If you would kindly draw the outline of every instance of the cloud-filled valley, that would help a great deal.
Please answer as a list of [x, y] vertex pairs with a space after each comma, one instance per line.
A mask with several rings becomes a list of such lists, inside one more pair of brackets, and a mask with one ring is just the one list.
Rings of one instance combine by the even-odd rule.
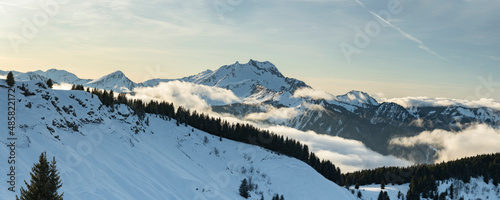
[[[268, 120], [278, 123], [289, 119], [300, 112], [295, 108], [277, 108], [267, 105], [263, 105], [265, 112], [252, 113], [240, 118], [226, 114], [221, 114], [211, 111], [210, 106], [214, 102], [224, 103], [239, 102], [239, 100], [230, 90], [177, 81], [167, 82], [154, 87], [146, 88], [138, 88], [134, 90], [136, 96], [129, 96], [132, 98], [138, 98], [146, 100], [157, 100], [173, 102], [175, 106], [182, 106], [190, 109], [208, 113], [213, 116], [220, 117], [232, 123], [247, 123], [263, 129], [269, 130], [277, 134], [287, 137], [295, 139], [309, 146], [312, 152], [315, 152], [320, 159], [329, 159], [344, 172], [350, 172], [363, 169], [380, 167], [385, 166], [406, 166], [412, 164], [411, 162], [391, 156], [384, 156], [368, 148], [361, 142], [338, 137], [319, 134], [312, 131], [302, 131], [292, 128], [283, 126], [279, 126], [257, 123], [263, 121]], [[310, 109], [317, 110], [319, 105], [312, 105], [306, 105]], [[305, 93], [309, 90], [301, 90]]]
[[165, 83], [160, 83], [158, 86], [152, 87], [137, 88], [134, 90], [135, 94], [132, 98], [137, 98], [147, 100], [147, 101], [152, 100], [172, 102], [177, 106], [182, 106], [191, 109], [202, 111], [210, 110], [210, 105], [226, 104], [231, 103], [240, 102], [239, 98], [234, 95], [230, 90], [185, 82], [177, 81], [172, 81]]

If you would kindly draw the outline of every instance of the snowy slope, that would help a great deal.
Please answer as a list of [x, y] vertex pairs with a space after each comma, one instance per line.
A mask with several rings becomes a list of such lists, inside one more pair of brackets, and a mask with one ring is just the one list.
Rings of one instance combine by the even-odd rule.
[[[276, 193], [284, 195], [286, 199], [355, 199], [348, 191], [325, 179], [306, 164], [295, 159], [275, 154], [261, 148], [214, 137], [204, 132], [181, 125], [177, 127], [174, 120], [170, 121], [149, 114], [144, 121], [140, 121], [127, 106], [118, 105], [113, 108], [103, 107], [97, 97], [83, 91], [64, 91], [45, 89], [43, 84], [34, 81], [24, 82], [27, 92], [35, 95], [24, 96], [17, 88], [16, 115], [18, 125], [16, 131], [17, 139], [17, 192], [23, 180], [28, 180], [30, 169], [33, 163], [37, 161], [41, 152], [46, 151], [49, 158], [56, 157], [63, 182], [61, 190], [65, 195], [65, 199], [229, 199], [243, 199], [237, 192], [242, 179], [250, 177], [258, 187], [252, 194], [251, 199], [260, 199], [260, 192], [267, 200]], [[8, 192], [6, 182], [7, 176], [0, 177], [0, 196], [4, 199], [14, 199], [17, 193]], [[4, 114], [7, 108], [7, 88], [0, 86], [0, 113]], [[6, 135], [0, 136], [0, 154], [6, 158], [8, 153]], [[7, 160], [0, 162], [0, 169], [7, 169]], [[0, 85], [5, 85], [4, 81], [0, 79]], [[24, 83], [18, 82], [18, 86]]]
[[379, 184], [363, 185], [359, 187], [360, 188], [356, 190], [354, 186], [350, 187], [350, 190], [354, 191], [354, 195], [357, 195], [358, 191], [362, 193], [361, 198], [363, 200], [377, 200], [379, 193], [380, 195], [380, 191], [387, 192], [390, 199], [394, 200], [398, 199], [398, 195], [399, 193], [403, 194], [406, 199], [406, 194], [409, 189], [409, 183], [405, 184], [399, 185], [386, 185], [384, 189], [382, 190]]
[[[446, 200], [453, 200], [460, 199], [462, 197], [467, 200], [468, 199], [488, 199], [495, 200], [500, 199], [500, 186], [496, 186], [490, 181], [488, 184], [484, 182], [482, 176], [477, 178], [471, 178], [470, 183], [465, 183], [461, 180], [451, 179], [444, 181], [437, 181], [437, 187], [439, 195], [446, 192]], [[353, 190], [355, 195], [357, 195], [358, 191], [362, 193], [362, 200], [374, 200], [378, 198], [380, 191], [386, 191], [391, 199], [402, 199], [398, 197], [398, 193], [403, 194], [406, 200], [406, 194], [409, 189], [409, 183], [399, 185], [386, 185], [384, 190], [381, 189], [379, 184], [364, 185], [359, 187], [359, 189], [355, 189], [353, 185], [349, 190]], [[453, 199], [450, 197], [451, 191], [453, 191]], [[453, 190], [449, 188], [453, 183]], [[431, 200], [431, 198], [420, 198], [423, 199]]]
[[[440, 194], [446, 192], [448, 195], [446, 199], [451, 200], [449, 195], [453, 192], [454, 198], [452, 199], [458, 199], [462, 197], [465, 199], [500, 199], [500, 186], [495, 186], [491, 180], [487, 183], [484, 182], [482, 177], [472, 178], [467, 184], [460, 180], [451, 179], [444, 181], [438, 181], [438, 193]], [[450, 190], [452, 185], [453, 183], [453, 190]]]

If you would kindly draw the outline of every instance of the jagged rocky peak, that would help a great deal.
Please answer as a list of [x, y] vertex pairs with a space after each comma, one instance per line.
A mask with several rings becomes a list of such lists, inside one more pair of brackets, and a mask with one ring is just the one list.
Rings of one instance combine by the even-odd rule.
[[271, 74], [275, 75], [279, 77], [284, 77], [275, 65], [267, 61], [263, 62], [259, 62], [251, 59], [250, 60], [247, 64], [249, 64], [254, 67], [260, 70], [266, 71], [271, 73]]
[[225, 71], [229, 70], [233, 73], [246, 73], [255, 74], [261, 76], [269, 73], [270, 74], [276, 76], [280, 78], [284, 78], [284, 77], [275, 65], [268, 61], [261, 62], [251, 59], [250, 59], [248, 63], [242, 64], [238, 61], [231, 65], [225, 65], [218, 69], [217, 71]]

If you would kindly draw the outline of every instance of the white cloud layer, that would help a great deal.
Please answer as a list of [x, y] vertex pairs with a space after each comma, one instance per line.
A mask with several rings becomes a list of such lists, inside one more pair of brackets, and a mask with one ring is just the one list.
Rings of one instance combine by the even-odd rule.
[[[215, 113], [210, 110], [210, 106], [219, 103], [225, 103], [238, 102], [239, 100], [231, 91], [224, 89], [177, 81], [162, 83], [156, 87], [148, 88], [136, 88], [134, 91], [136, 94], [130, 98], [137, 98], [145, 100], [159, 100], [172, 102], [177, 106], [182, 106], [199, 111], [205, 112], [215, 116], [219, 116], [232, 123], [248, 123], [260, 128], [269, 130], [275, 133], [291, 138], [293, 138], [310, 147], [310, 151], [314, 152], [319, 158], [330, 160], [344, 172], [350, 172], [358, 170], [386, 166], [405, 166], [413, 163], [391, 156], [384, 156], [369, 149], [362, 143], [358, 141], [345, 139], [326, 135], [321, 135], [311, 131], [304, 132], [296, 129], [282, 126], [267, 126], [263, 124], [257, 124], [252, 121], [270, 120], [276, 122], [287, 120], [300, 112], [295, 108], [275, 108], [271, 106], [266, 107], [265, 112], [249, 114], [242, 119], [239, 119], [227, 114], [223, 115]], [[302, 90], [302, 94], [318, 98], [329, 97], [324, 94], [311, 90]]]
[[264, 112], [251, 113], [245, 116], [243, 120], [248, 120], [257, 122], [267, 120], [278, 124], [286, 121], [292, 118], [298, 114], [299, 112], [297, 109], [293, 108], [281, 107], [283, 108], [276, 108], [272, 106], [267, 105], [266, 107], [266, 111]]
[[416, 107], [431, 106], [453, 106], [451, 105], [476, 108], [479, 107], [487, 107], [496, 109], [500, 111], [500, 102], [493, 100], [495, 99], [482, 98], [478, 100], [464, 100], [456, 99], [442, 98], [420, 97], [402, 97], [404, 98], [399, 98], [383, 99], [384, 102], [393, 102], [407, 108], [414, 106]]
[[130, 98], [139, 98], [147, 101], [151, 100], [155, 100], [171, 102], [176, 106], [182, 106], [190, 109], [194, 109], [200, 111], [205, 111], [210, 110], [210, 105], [214, 105], [234, 103], [241, 101], [236, 97], [232, 91], [220, 88], [207, 86], [184, 82], [175, 81], [165, 83], [161, 83], [157, 86], [153, 87], [139, 88], [134, 89], [135, 95]]
[[304, 87], [299, 89], [294, 92], [294, 97], [298, 98], [305, 97], [309, 97], [313, 99], [321, 99], [332, 100], [336, 97], [326, 92]]
[[421, 144], [430, 145], [438, 150], [437, 154], [438, 158], [435, 162], [448, 161], [469, 156], [473, 156], [479, 154], [493, 153], [500, 152], [500, 129], [495, 129], [486, 125], [476, 125], [459, 132], [451, 132], [443, 130], [425, 131], [416, 136], [411, 137], [395, 138], [390, 141], [391, 145], [396, 145], [410, 147]]
[[60, 84], [53, 84], [53, 89], [60, 90], [71, 90], [71, 89], [73, 85], [71, 84], [66, 83], [62, 83]]
[[393, 156], [384, 156], [367, 148], [362, 142], [342, 138], [334, 136], [321, 135], [311, 131], [304, 132], [296, 129], [282, 126], [275, 126], [269, 127], [267, 129], [281, 135], [298, 140], [302, 143], [308, 145], [311, 151], [315, 153], [320, 159], [328, 159], [342, 170], [342, 172], [352, 172], [357, 170], [375, 168], [385, 166], [407, 166], [412, 164], [411, 162], [397, 158]]

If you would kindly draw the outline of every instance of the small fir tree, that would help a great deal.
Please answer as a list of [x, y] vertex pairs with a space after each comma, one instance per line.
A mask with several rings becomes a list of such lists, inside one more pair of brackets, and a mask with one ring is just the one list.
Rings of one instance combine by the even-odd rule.
[[7, 84], [11, 87], [15, 84], [15, 80], [12, 72], [9, 72], [6, 79]]
[[52, 79], [48, 79], [46, 83], [49, 88], [53, 88], [53, 83]]
[[249, 187], [248, 184], [247, 179], [243, 179], [239, 189], [239, 193], [242, 197], [246, 198], [250, 197], [249, 191]]
[[25, 180], [26, 187], [26, 191], [22, 186], [20, 190], [21, 194], [20, 198], [16, 196], [16, 200], [63, 200], [63, 194], [58, 194], [57, 190], [62, 187], [61, 179], [57, 170], [56, 162], [54, 157], [52, 163], [48, 163], [45, 152], [40, 155], [39, 159], [39, 163], [35, 164], [32, 168], [32, 172], [30, 173], [31, 179], [29, 185]]

